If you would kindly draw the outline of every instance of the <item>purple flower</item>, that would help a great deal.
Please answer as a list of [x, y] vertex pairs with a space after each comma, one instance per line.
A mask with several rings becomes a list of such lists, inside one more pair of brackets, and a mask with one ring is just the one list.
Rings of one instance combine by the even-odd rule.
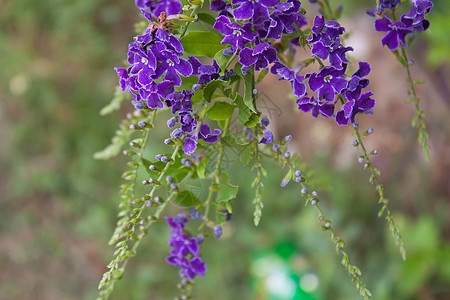
[[255, 65], [255, 69], [256, 71], [267, 68], [270, 63], [274, 62], [277, 58], [277, 53], [275, 49], [270, 47], [270, 43], [260, 43], [253, 49], [246, 47], [239, 53], [239, 62], [244, 66], [251, 67], [249, 66]]
[[395, 8], [399, 3], [400, 5], [401, 0], [381, 0], [380, 3], [381, 6], [385, 8], [391, 9]]
[[167, 126], [171, 129], [175, 126], [176, 122], [176, 119], [173, 117], [171, 118], [167, 121]]
[[169, 246], [173, 248], [173, 249], [169, 251], [170, 254], [176, 256], [185, 256], [189, 253], [193, 254], [194, 256], [198, 256], [199, 252], [199, 249], [198, 240], [194, 237], [189, 238], [186, 234], [174, 234], [170, 240], [169, 241]]
[[369, 85], [369, 81], [370, 80], [361, 78], [367, 76], [370, 72], [371, 68], [369, 63], [365, 62], [359, 62], [359, 69], [353, 74], [351, 78], [348, 82], [348, 85], [345, 92], [345, 96], [348, 100], [355, 99], [359, 99], [359, 98], [361, 94], [361, 90]]
[[332, 103], [325, 102], [321, 102], [317, 99], [316, 101], [314, 97], [314, 96], [310, 98], [307, 97], [301, 98], [296, 101], [298, 108], [304, 112], [307, 112], [312, 111], [312, 115], [315, 119], [316, 118], [318, 117], [319, 113], [327, 118], [332, 116], [334, 112], [334, 104]]
[[218, 129], [214, 129], [214, 133], [211, 133], [211, 129], [209, 125], [205, 123], [200, 124], [200, 128], [198, 134], [198, 138], [208, 143], [214, 143], [218, 141], [218, 136], [221, 132], [222, 131]]
[[409, 28], [402, 22], [397, 22], [393, 23], [388, 17], [384, 16], [382, 17], [384, 18], [375, 20], [375, 27], [376, 31], [388, 32], [382, 39], [382, 44], [383, 46], [387, 45], [390, 50], [392, 51], [396, 50], [399, 46], [399, 40], [402, 44], [404, 48], [408, 46], [405, 40], [405, 36], [410, 33], [414, 31]]
[[181, 3], [177, 0], [162, 0], [158, 1], [152, 0], [135, 0], [136, 7], [137, 7], [142, 10], [148, 10], [153, 13], [154, 17], [158, 17], [162, 11], [166, 12], [168, 16], [169, 15], [178, 14], [182, 13], [182, 7]]
[[256, 32], [252, 31], [252, 23], [247, 23], [242, 26], [236, 23], [231, 23], [228, 17], [222, 15], [217, 18], [214, 27], [225, 36], [221, 43], [224, 44], [230, 44], [233, 49], [233, 53], [236, 53], [238, 49], [243, 49], [246, 43], [253, 41], [256, 36]]
[[273, 136], [271, 131], [267, 130], [265, 132], [264, 130], [263, 136], [259, 142], [257, 143], [259, 144], [263, 143], [264, 144], [271, 144], [273, 141]]
[[281, 39], [281, 34], [286, 33], [292, 33], [296, 32], [295, 24], [300, 28], [308, 23], [304, 15], [298, 13], [301, 6], [301, 2], [297, 0], [289, 0], [281, 4], [274, 10], [270, 16], [270, 20], [269, 25], [267, 32], [266, 38]]
[[194, 220], [198, 220], [202, 218], [202, 217], [198, 210], [197, 209], [193, 209], [189, 211], [189, 213], [192, 219]]
[[210, 3], [210, 9], [214, 11], [222, 11], [227, 6], [227, 2], [223, 0], [211, 0]]
[[183, 91], [182, 92], [174, 91], [171, 93], [165, 96], [165, 102], [167, 107], [171, 107], [172, 114], [175, 114], [180, 111], [181, 112], [187, 112], [192, 111], [192, 104], [191, 99], [193, 95], [193, 92], [189, 90], [183, 89]]
[[214, 233], [216, 236], [218, 240], [221, 236], [223, 231], [221, 226], [216, 226], [218, 225], [214, 226]]
[[[181, 79], [179, 74], [186, 77], [191, 75], [192, 71], [192, 67], [191, 63], [180, 57], [183, 53], [183, 48], [180, 40], [174, 36], [160, 29], [153, 31], [147, 28], [142, 36], [135, 37], [135, 42], [130, 44], [127, 56], [127, 61], [131, 65], [128, 69], [122, 68], [115, 68], [120, 80], [120, 84], [122, 91], [129, 91], [133, 98], [132, 102], [136, 109], [140, 109], [145, 108], [145, 104], [141, 103], [145, 100], [148, 107], [152, 109], [163, 108], [164, 105], [160, 98], [171, 99], [170, 95], [174, 93], [174, 86], [181, 85]], [[154, 81], [161, 77], [165, 73], [164, 81], [157, 83]], [[144, 10], [144, 16], [151, 18]]]
[[208, 143], [214, 143], [218, 141], [218, 135], [222, 132], [218, 129], [214, 129], [214, 133], [211, 132], [211, 129], [209, 125], [205, 123], [202, 123], [197, 134], [191, 135], [186, 136], [185, 140], [184, 141], [183, 150], [185, 154], [190, 155], [195, 152], [197, 145], [199, 139], [204, 141]]
[[346, 68], [345, 64], [341, 70], [336, 69], [332, 67], [325, 67], [320, 70], [319, 73], [312, 73], [309, 78], [309, 85], [312, 91], [316, 91], [319, 90], [318, 95], [318, 100], [324, 99], [329, 102], [333, 101], [335, 98], [335, 91], [339, 96], [347, 86], [347, 81], [343, 78]]
[[186, 224], [189, 220], [183, 212], [173, 218], [166, 217], [166, 221], [172, 229], [171, 236], [169, 239], [168, 244], [173, 249], [169, 251], [170, 256], [165, 259], [168, 263], [181, 268], [179, 273], [182, 278], [187, 278], [190, 280], [194, 279], [196, 275], [204, 276], [206, 269], [206, 264], [199, 256], [199, 240], [195, 237], [191, 237], [184, 233], [183, 230]]
[[307, 40], [311, 45], [313, 55], [323, 60], [328, 58], [332, 66], [338, 69], [343, 68], [343, 64], [345, 64], [349, 61], [346, 58], [345, 53], [354, 49], [351, 47], [343, 47], [339, 37], [346, 30], [335, 21], [324, 22], [324, 17], [316, 16], [312, 29], [313, 35]]
[[374, 110], [372, 110], [376, 103], [377, 102], [369, 97], [373, 95], [373, 93], [369, 91], [361, 95], [358, 100], [353, 100], [349, 101], [342, 106], [341, 110], [336, 113], [336, 122], [340, 125], [347, 125], [350, 119], [352, 123], [356, 123], [354, 119], [357, 114], [363, 112], [367, 114], [372, 114]]
[[180, 138], [182, 137], [183, 133], [180, 128], [177, 128], [173, 130], [171, 134], [170, 133], [171, 138], [175, 139]]
[[233, 11], [234, 18], [239, 21], [244, 20], [253, 19], [253, 24], [258, 24], [268, 19], [269, 17], [269, 13], [268, 9], [273, 7], [280, 3], [280, 0], [232, 0], [232, 4], [238, 6]]
[[415, 0], [408, 14], [402, 16], [401, 21], [408, 27], [412, 29], [417, 32], [425, 31], [429, 27], [430, 23], [429, 21], [424, 19], [426, 14], [430, 12], [433, 7], [433, 3], [428, 0]]
[[156, 63], [156, 58], [151, 50], [145, 50], [135, 44], [130, 44], [129, 48], [128, 57], [128, 61], [132, 66], [129, 73], [138, 74], [138, 79], [137, 77], [139, 83], [145, 86], [151, 83], [150, 76], [155, 75]]
[[156, 42], [150, 46], [157, 59], [160, 63], [156, 69], [154, 79], [159, 79], [164, 73], [165, 75], [164, 79], [171, 81], [173, 85], [177, 86], [181, 85], [181, 79], [180, 74], [185, 77], [187, 77], [191, 75], [193, 71], [192, 65], [190, 64], [188, 60], [179, 57], [177, 52], [172, 49], [168, 48], [166, 44], [162, 42]]
[[128, 70], [124, 68], [119, 68], [117, 67], [113, 69], [117, 72], [117, 73], [120, 79], [119, 83], [121, 88], [122, 92], [126, 92], [129, 86], [129, 81]]
[[190, 261], [186, 260], [183, 265], [183, 269], [181, 270], [180, 275], [185, 275], [181, 277], [186, 277], [190, 280], [194, 279], [196, 275], [204, 276], [207, 269], [206, 266], [206, 262], [202, 261], [200, 257], [195, 257]]
[[172, 228], [173, 232], [180, 233], [182, 231], [186, 224], [189, 220], [190, 219], [186, 217], [184, 213], [182, 213], [177, 215], [173, 218], [169, 217], [165, 217], [166, 220], [169, 226]]
[[183, 111], [179, 112], [178, 122], [181, 124], [181, 128], [182, 132], [187, 133], [191, 133], [197, 126], [197, 121], [194, 116], [189, 113], [191, 112], [186, 111]]
[[177, 0], [161, 0], [155, 3], [154, 2], [154, 6], [153, 13], [155, 17], [158, 17], [161, 13], [162, 12], [166, 12], [168, 16], [169, 15], [179, 14], [182, 13], [182, 3]]
[[182, 148], [185, 154], [190, 155], [195, 152], [197, 145], [197, 136], [195, 135], [187, 135], [184, 141], [183, 148]]
[[304, 76], [300, 76], [298, 73], [302, 65], [294, 69], [290, 69], [286, 66], [278, 61], [274, 63], [271, 69], [271, 72], [280, 76], [279, 81], [284, 79], [291, 82], [292, 87], [294, 96], [301, 97], [306, 94], [306, 87], [303, 82], [305, 78]]
[[221, 70], [219, 66], [215, 60], [212, 61], [214, 62], [210, 65], [205, 65], [200, 62], [196, 57], [190, 55], [189, 60], [190, 62], [193, 67], [193, 70], [192, 75], [197, 76], [199, 76], [198, 84], [204, 84], [204, 85], [208, 83], [212, 80], [214, 79], [218, 79], [220, 75], [219, 74]]

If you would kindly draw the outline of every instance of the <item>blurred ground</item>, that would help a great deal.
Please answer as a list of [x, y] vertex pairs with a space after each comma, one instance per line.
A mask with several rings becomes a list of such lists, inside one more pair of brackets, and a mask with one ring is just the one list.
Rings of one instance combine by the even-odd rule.
[[[107, 145], [121, 116], [99, 117], [98, 112], [112, 97], [117, 80], [113, 67], [122, 64], [138, 15], [132, 1], [59, 1], [5, 0], [0, 3], [0, 249], [0, 299], [94, 299], [96, 286], [113, 251], [106, 245], [114, 225], [123, 160], [119, 158], [106, 162], [93, 160], [92, 154]], [[430, 135], [431, 161], [425, 162], [416, 141], [416, 131], [410, 125], [414, 108], [405, 102], [407, 86], [405, 71], [380, 43], [382, 34], [374, 32], [371, 19], [363, 13], [365, 3], [344, 0], [344, 18], [341, 23], [353, 33], [347, 41], [355, 48], [355, 58], [371, 62], [372, 72], [369, 76], [377, 103], [374, 116], [360, 118], [361, 128], [374, 127], [375, 133], [366, 140], [370, 149], [377, 148], [379, 152], [374, 164], [383, 170], [382, 180], [406, 242], [409, 258], [404, 264], [395, 250], [384, 220], [375, 218], [378, 209], [375, 191], [368, 182], [368, 175], [357, 163], [357, 152], [351, 145], [351, 129], [336, 126], [332, 120], [316, 119], [295, 110], [295, 102], [286, 94], [288, 87], [267, 77], [257, 88], [265, 94], [267, 112], [277, 139], [293, 133], [292, 150], [301, 154], [315, 172], [317, 181], [325, 186], [323, 206], [346, 241], [351, 255], [364, 274], [363, 278], [379, 299], [450, 299], [450, 238], [449, 213], [450, 183], [449, 52], [449, 2], [435, 1], [430, 30], [420, 35], [409, 50], [412, 55], [414, 78], [427, 80], [418, 88]], [[327, 235], [319, 230], [315, 212], [304, 207], [293, 186], [280, 191], [279, 185], [283, 174], [270, 167], [271, 173], [266, 181], [265, 202], [262, 223], [258, 229], [252, 225], [250, 200], [253, 193], [248, 187], [249, 171], [239, 170], [233, 182], [241, 185], [232, 222], [225, 227], [223, 240], [206, 242], [204, 255], [209, 267], [207, 277], [198, 279], [194, 299], [280, 299], [266, 296], [267, 283], [257, 267], [263, 258], [279, 257], [297, 278], [309, 274], [318, 279], [316, 287], [309, 286], [309, 294], [316, 299], [358, 299], [350, 280], [340, 266]], [[167, 299], [176, 294], [177, 273], [163, 261], [167, 251], [167, 228], [162, 223], [153, 228], [139, 255], [131, 262], [123, 280], [117, 287], [112, 299]], [[230, 168], [239, 168], [229, 153]]]

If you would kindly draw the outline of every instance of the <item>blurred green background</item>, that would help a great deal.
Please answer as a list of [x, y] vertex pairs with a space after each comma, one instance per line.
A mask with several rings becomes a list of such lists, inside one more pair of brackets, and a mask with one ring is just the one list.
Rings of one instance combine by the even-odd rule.
[[[102, 149], [110, 142], [119, 121], [132, 107], [127, 104], [118, 114], [100, 117], [98, 111], [111, 100], [117, 80], [113, 67], [122, 65], [134, 31], [134, 23], [141, 20], [133, 1], [104, 0], [46, 1], [18, 0], [1, 0], [0, 8], [0, 299], [94, 299], [98, 282], [112, 256], [112, 248], [106, 245], [115, 225], [120, 179], [125, 160], [119, 157], [108, 161], [93, 160], [93, 153]], [[374, 32], [372, 19], [363, 13], [376, 1], [332, 1], [333, 7], [344, 4], [343, 24], [358, 31], [349, 36], [348, 43], [355, 47], [355, 56], [372, 64], [371, 82], [377, 103], [374, 116], [361, 118], [362, 128], [375, 127], [375, 134], [367, 139], [369, 146], [380, 151], [374, 163], [383, 170], [382, 178], [396, 219], [402, 230], [408, 253], [408, 260], [402, 263], [383, 219], [376, 218], [378, 209], [376, 193], [368, 181], [369, 176], [357, 162], [357, 152], [351, 145], [350, 128], [337, 128], [331, 120], [315, 120], [308, 115], [296, 113], [285, 88], [273, 85], [277, 80], [266, 80], [257, 88], [266, 94], [269, 105], [264, 107], [272, 122], [271, 127], [279, 139], [291, 132], [294, 136], [292, 151], [300, 152], [315, 174], [317, 183], [324, 187], [322, 205], [338, 232], [347, 243], [346, 247], [354, 262], [363, 271], [363, 278], [377, 299], [450, 299], [450, 154], [449, 81], [450, 42], [449, 1], [439, 0], [430, 16], [431, 29], [419, 35], [409, 50], [415, 63], [413, 69], [415, 79], [426, 79], [419, 89], [430, 134], [431, 162], [425, 162], [416, 141], [416, 131], [410, 127], [413, 111], [412, 105], [406, 103], [406, 73], [379, 42], [383, 34]], [[249, 187], [253, 174], [240, 166], [234, 153], [226, 152], [233, 182], [241, 186], [234, 208], [233, 220], [224, 226], [224, 236], [219, 240], [206, 240], [202, 251], [208, 267], [207, 277], [196, 279], [193, 299], [359, 299], [354, 287], [342, 267], [326, 232], [320, 231], [315, 210], [305, 206], [294, 183], [281, 190], [280, 183], [284, 174], [274, 166], [265, 182], [263, 219], [258, 229], [253, 226], [251, 200], [254, 193]], [[172, 299], [177, 293], [178, 276], [175, 269], [165, 263], [169, 230], [162, 222], [152, 228], [137, 257], [131, 260], [123, 279], [117, 286], [112, 299]], [[311, 20], [315, 8], [304, 2]]]

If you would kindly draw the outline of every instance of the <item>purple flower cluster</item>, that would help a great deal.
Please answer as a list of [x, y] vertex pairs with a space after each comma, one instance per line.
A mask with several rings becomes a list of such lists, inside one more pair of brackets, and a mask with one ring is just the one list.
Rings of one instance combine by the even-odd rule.
[[[399, 46], [401, 42], [402, 47], [407, 47], [408, 45], [405, 39], [406, 35], [415, 32], [420, 32], [429, 28], [430, 22], [424, 18], [430, 12], [433, 7], [433, 2], [429, 0], [413, 0], [411, 9], [407, 14], [403, 14], [400, 18], [400, 21], [395, 22], [385, 15], [382, 18], [375, 21], [375, 30], [388, 33], [382, 38], [382, 45], [388, 47], [391, 51], [395, 51]], [[377, 8], [377, 12], [381, 12], [386, 8], [393, 9], [401, 2], [399, 0], [397, 1], [381, 1], [381, 8]], [[368, 11], [369, 15], [376, 16], [372, 11]]]
[[190, 280], [194, 279], [196, 275], [204, 276], [207, 269], [204, 261], [199, 256], [199, 242], [197, 238], [190, 236], [183, 232], [184, 227], [189, 220], [185, 213], [181, 213], [173, 218], [165, 217], [166, 221], [172, 229], [171, 236], [169, 240], [169, 246], [173, 248], [169, 252], [170, 256], [165, 259], [170, 264], [180, 268], [179, 274], [181, 278], [186, 278]]
[[[346, 57], [346, 52], [354, 50], [350, 47], [345, 47], [341, 44], [340, 37], [346, 30], [335, 21], [330, 21], [325, 23], [323, 16], [316, 16], [312, 29], [312, 35], [307, 39], [314, 56], [323, 61], [328, 60], [331, 65], [322, 67], [320, 71], [307, 74], [305, 77], [298, 75], [298, 70], [302, 65], [292, 70], [280, 62], [276, 62], [271, 69], [272, 73], [280, 75], [280, 80], [283, 79], [290, 81], [292, 85], [294, 95], [298, 96], [297, 105], [299, 109], [305, 112], [311, 112], [313, 117], [317, 117], [321, 115], [328, 118], [334, 116], [338, 125], [347, 125], [349, 121], [354, 123], [355, 116], [359, 113], [372, 114], [372, 110], [375, 105], [375, 100], [371, 99], [372, 92], [362, 93], [362, 89], [366, 88], [369, 84], [369, 80], [365, 78], [370, 72], [370, 65], [366, 62], [360, 62], [358, 70], [349, 78], [345, 75], [348, 61]], [[308, 80], [308, 86], [312, 92], [317, 92], [317, 96], [306, 96], [306, 87], [303, 82], [306, 77]], [[335, 107], [338, 101], [343, 104], [340, 110], [335, 115]]]
[[148, 11], [153, 14], [153, 16], [157, 17], [162, 13], [160, 12], [164, 12], [168, 15], [178, 14], [182, 13], [182, 4], [177, 0], [135, 0], [135, 4], [137, 8]]
[[[181, 41], [162, 26], [166, 23], [165, 13], [161, 12], [159, 19], [160, 23], [152, 23], [152, 16], [146, 10], [142, 10], [143, 15], [147, 18], [151, 25], [145, 29], [143, 35], [134, 38], [134, 42], [129, 44], [128, 57], [129, 68], [115, 68], [120, 80], [120, 85], [123, 92], [128, 91], [133, 97], [132, 103], [136, 109], [161, 109], [166, 105], [176, 117], [170, 119], [167, 123], [172, 130], [177, 123], [181, 124], [179, 128], [175, 128], [170, 137], [176, 139], [185, 137], [183, 149], [185, 153], [189, 155], [196, 151], [198, 138], [208, 143], [213, 143], [217, 141], [220, 130], [215, 129], [211, 134], [211, 128], [204, 122], [197, 131], [197, 120], [193, 112], [191, 99], [194, 91], [183, 89], [179, 91], [174, 88], [181, 85], [182, 81], [181, 77], [199, 76], [198, 85], [204, 85], [214, 79], [219, 78], [220, 69], [215, 61], [210, 65], [204, 65], [196, 58], [192, 56], [187, 59], [182, 58], [184, 51]], [[151, 2], [138, 2], [142, 5], [149, 3], [156, 5], [179, 3], [178, 1], [168, 1]]]
[[[311, 48], [312, 54], [322, 61], [329, 60], [330, 66], [322, 67], [319, 72], [303, 76], [299, 74], [302, 65], [292, 69], [278, 60], [277, 52], [269, 39], [280, 39], [282, 35], [296, 32], [296, 27], [300, 28], [307, 23], [300, 11], [301, 3], [297, 0], [289, 0], [285, 2], [278, 0], [232, 0], [232, 6], [221, 0], [211, 1], [211, 9], [220, 12], [213, 27], [224, 35], [222, 43], [232, 45], [227, 54], [238, 54], [243, 76], [247, 74], [250, 67], [255, 70], [266, 69], [272, 63], [271, 72], [280, 76], [278, 80], [286, 80], [291, 83], [293, 94], [298, 97], [297, 104], [299, 109], [305, 112], [311, 112], [314, 117], [321, 115], [328, 117], [334, 116], [339, 125], [344, 125], [354, 121], [355, 115], [359, 113], [371, 113], [376, 102], [370, 98], [371, 92], [362, 94], [362, 89], [368, 86], [369, 80], [364, 78], [370, 71], [370, 65], [366, 63], [360, 63], [360, 69], [349, 78], [345, 74], [348, 61], [345, 53], [354, 49], [350, 47], [344, 47], [341, 42], [340, 37], [346, 30], [335, 21], [325, 22], [324, 16], [317, 16], [311, 29], [312, 33], [307, 40]], [[259, 143], [269, 144], [273, 141], [270, 132], [266, 131]], [[310, 97], [306, 95], [306, 90], [305, 78], [312, 92], [317, 92], [317, 96]], [[341, 108], [335, 115], [335, 107], [338, 101], [343, 104]]]
[[213, 27], [225, 36], [221, 43], [231, 45], [233, 51], [227, 51], [227, 54], [236, 54], [239, 50], [239, 61], [242, 65], [242, 71], [244, 76], [252, 66], [256, 71], [267, 68], [270, 64], [277, 61], [277, 52], [272, 46], [268, 39], [281, 39], [281, 34], [297, 32], [295, 26], [301, 27], [306, 24], [306, 18], [299, 12], [301, 5], [300, 1], [296, 0], [289, 0], [283, 3], [279, 0], [232, 0], [232, 6], [221, 0], [216, 0], [211, 2], [211, 9], [220, 12]]

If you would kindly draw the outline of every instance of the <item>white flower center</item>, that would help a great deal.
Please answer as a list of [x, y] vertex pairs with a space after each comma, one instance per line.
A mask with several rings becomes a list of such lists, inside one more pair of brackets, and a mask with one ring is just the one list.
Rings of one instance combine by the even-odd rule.
[[143, 57], [141, 60], [142, 63], [147, 64], [148, 64], [148, 60], [147, 59]]

